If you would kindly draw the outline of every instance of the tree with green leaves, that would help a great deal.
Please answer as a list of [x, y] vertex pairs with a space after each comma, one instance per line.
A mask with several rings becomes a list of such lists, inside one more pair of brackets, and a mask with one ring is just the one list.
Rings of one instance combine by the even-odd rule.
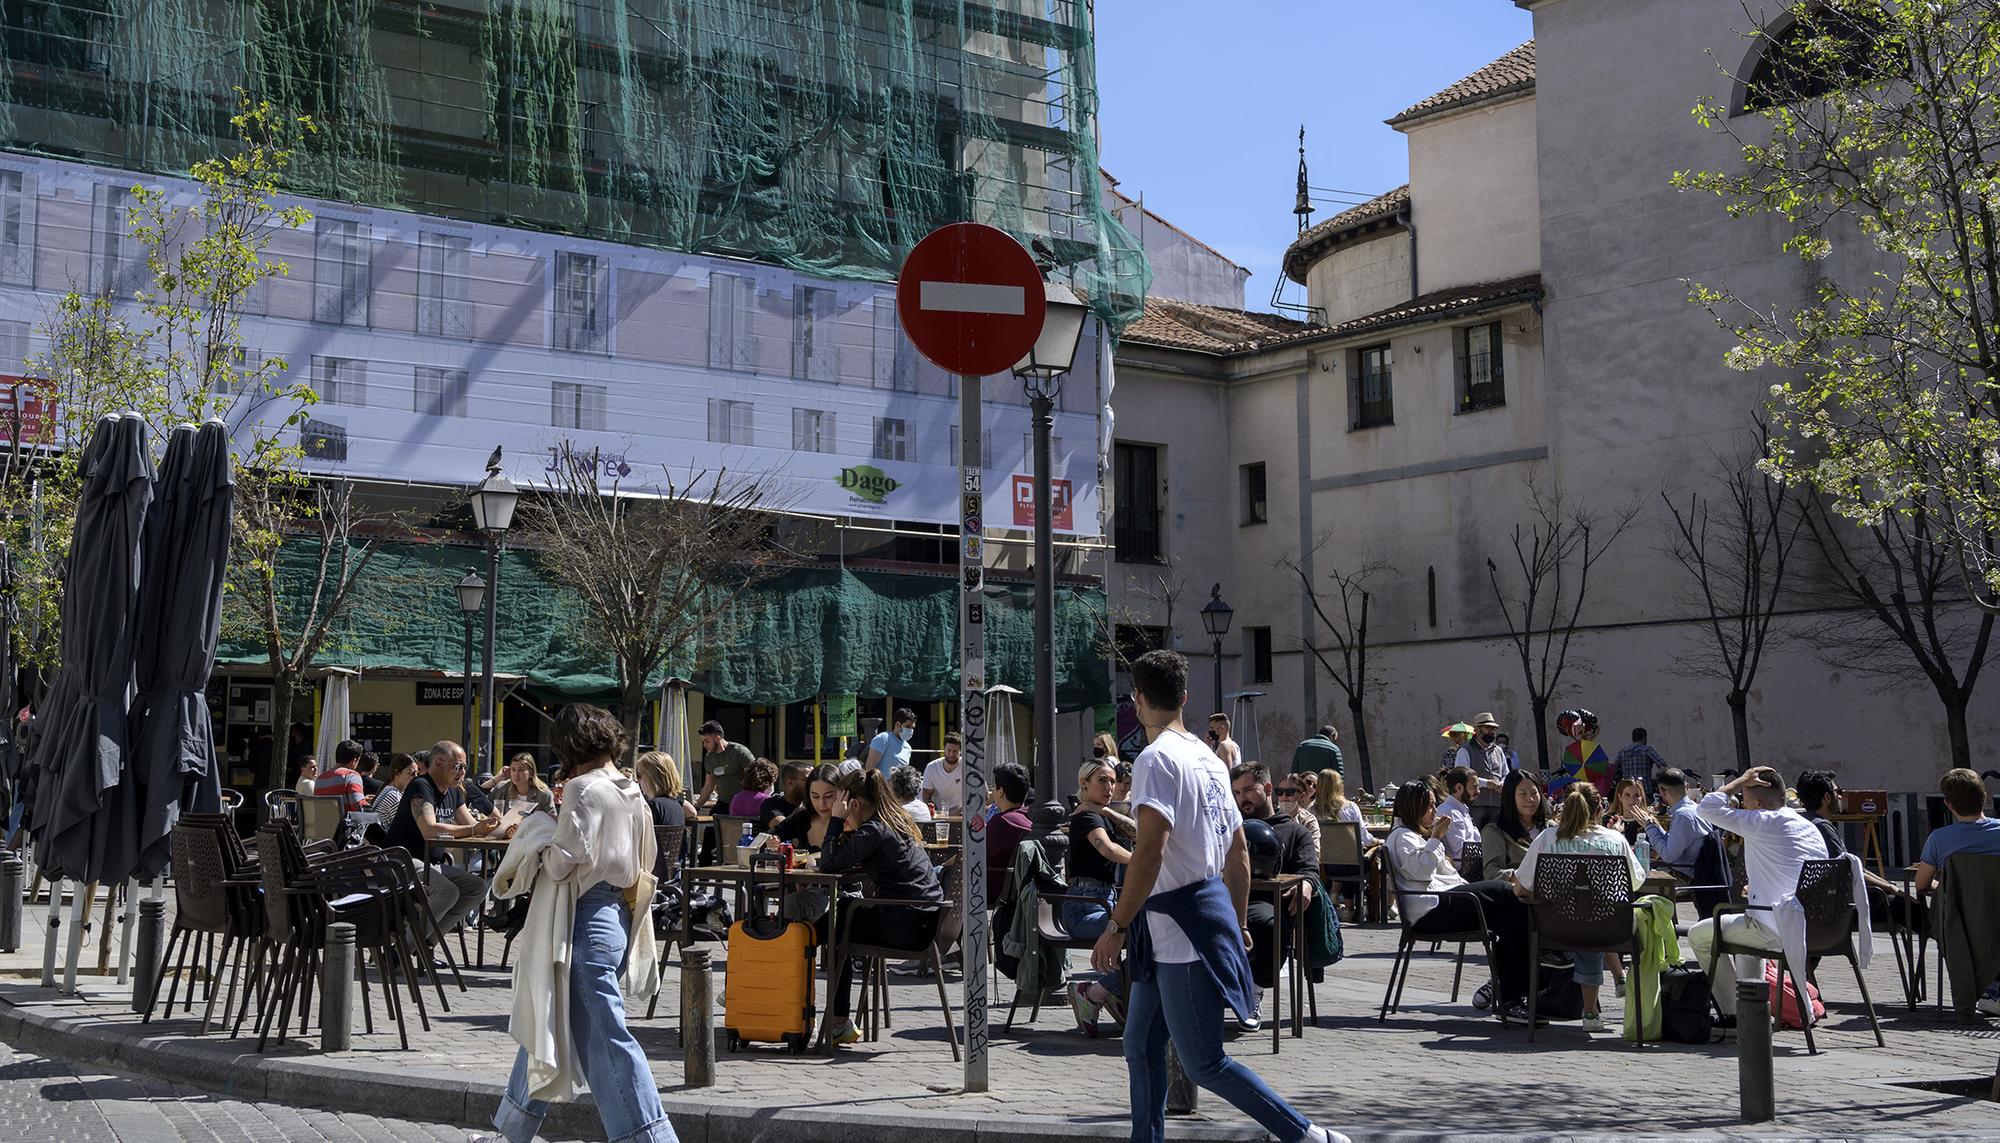
[[1740, 161], [1727, 170], [1679, 171], [1675, 186], [1722, 197], [1729, 215], [1775, 222], [1811, 280], [1799, 299], [1746, 296], [1722, 285], [1691, 284], [1692, 295], [1735, 335], [1729, 365], [1771, 376], [1772, 449], [1764, 465], [1773, 475], [1810, 482], [1848, 522], [1876, 531], [1898, 514], [1948, 561], [1963, 598], [1990, 612], [2000, 611], [2000, 226], [1993, 203], [2000, 132], [2000, 0], [1815, 0], [1793, 4], [1749, 34], [1760, 46], [1752, 74], [1735, 78], [1741, 104], [1702, 102], [1696, 119], [1734, 141]]
[[230, 424], [239, 489], [300, 488], [297, 445], [285, 440], [315, 396], [307, 386], [286, 382], [283, 359], [249, 360], [238, 327], [245, 297], [287, 266], [264, 255], [273, 232], [303, 225], [310, 216], [301, 208], [278, 204], [277, 187], [291, 154], [269, 142], [282, 131], [309, 130], [311, 125], [244, 100], [232, 119], [240, 143], [228, 155], [195, 163], [189, 173], [198, 191], [191, 202], [143, 185], [129, 190], [125, 232], [138, 252], [130, 263], [100, 265], [56, 302], [42, 329], [50, 345], [26, 370], [37, 378], [19, 385], [0, 434], [0, 533], [15, 556], [15, 588], [21, 616], [14, 638], [23, 663], [45, 671], [57, 665], [61, 576], [83, 480], [83, 446], [101, 416], [134, 411], [147, 420], [157, 463], [175, 424], [219, 418]]

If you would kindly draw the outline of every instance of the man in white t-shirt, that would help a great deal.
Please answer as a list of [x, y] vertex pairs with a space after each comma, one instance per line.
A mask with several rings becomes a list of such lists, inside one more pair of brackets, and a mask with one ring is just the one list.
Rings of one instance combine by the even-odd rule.
[[1187, 663], [1177, 652], [1156, 649], [1132, 664], [1136, 708], [1149, 744], [1134, 763], [1132, 797], [1138, 832], [1120, 896], [1091, 957], [1094, 969], [1117, 972], [1133, 924], [1145, 925], [1135, 939], [1124, 1043], [1130, 1081], [1133, 1143], [1157, 1143], [1164, 1139], [1167, 1046], [1170, 1039], [1188, 1076], [1243, 1111], [1279, 1140], [1319, 1143], [1347, 1138], [1308, 1121], [1221, 1047], [1226, 1004], [1247, 1013], [1249, 980], [1247, 915], [1250, 869], [1240, 812], [1232, 796], [1227, 766], [1183, 725]]
[[886, 776], [899, 766], [910, 764], [911, 747], [916, 721], [915, 712], [908, 708], [897, 708], [894, 713], [892, 724], [874, 737], [868, 747], [866, 765], [868, 769], [878, 769]]
[[924, 771], [921, 796], [935, 807], [938, 812], [948, 814], [960, 812], [963, 804], [962, 784], [963, 776], [959, 768], [962, 740], [958, 732], [949, 732], [944, 737], [941, 757], [930, 762]]

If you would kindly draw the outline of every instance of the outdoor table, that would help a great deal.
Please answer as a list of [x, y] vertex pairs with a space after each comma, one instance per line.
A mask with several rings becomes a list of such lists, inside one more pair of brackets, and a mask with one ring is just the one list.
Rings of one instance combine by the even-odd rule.
[[1679, 881], [1667, 870], [1661, 868], [1649, 871], [1635, 894], [1635, 898], [1653, 895], [1664, 897], [1670, 902], [1675, 901]]
[[[1274, 1054], [1279, 1054], [1284, 993], [1289, 989], [1292, 1001], [1291, 1021], [1293, 1038], [1303, 1038], [1303, 963], [1308, 953], [1303, 941], [1291, 959], [1291, 972], [1287, 978], [1283, 972], [1287, 928], [1302, 929], [1310, 878], [1303, 874], [1280, 874], [1272, 878], [1253, 878], [1249, 889], [1252, 895], [1267, 895], [1273, 903], [1275, 914], [1275, 936], [1268, 954], [1271, 958], [1274, 1006], [1272, 1035]], [[1301, 921], [1289, 923], [1289, 907], [1294, 900], [1299, 901]], [[1252, 949], [1253, 955], [1266, 950]]]
[[488, 837], [452, 839], [450, 847], [486, 855], [487, 859], [479, 862], [477, 872], [485, 885], [479, 908], [474, 913], [477, 936], [476, 951], [477, 967], [485, 968], [484, 945], [487, 928], [486, 917], [487, 897], [491, 896], [491, 887], [503, 854], [512, 840]]
[[1880, 836], [1880, 823], [1885, 819], [1883, 814], [1837, 814], [1827, 814], [1826, 820], [1837, 823], [1863, 823], [1863, 843], [1861, 857], [1865, 863], [1872, 857], [1877, 875], [1887, 879], [1886, 863]]

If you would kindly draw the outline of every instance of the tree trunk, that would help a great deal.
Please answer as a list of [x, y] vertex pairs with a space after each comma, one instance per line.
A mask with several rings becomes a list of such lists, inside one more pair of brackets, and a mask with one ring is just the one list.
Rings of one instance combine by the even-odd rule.
[[1535, 725], [1537, 757], [1539, 770], [1545, 774], [1550, 772], [1547, 709], [1550, 701], [1545, 695], [1531, 698], [1531, 710]]
[[289, 753], [290, 731], [296, 679], [291, 673], [274, 667], [273, 674], [272, 717], [273, 740], [272, 763], [274, 774], [258, 777], [271, 789], [290, 789], [296, 783]]
[[625, 762], [634, 764], [638, 755], [638, 745], [640, 741], [640, 724], [645, 711], [647, 695], [643, 677], [633, 680], [622, 682], [620, 694], [621, 719], [628, 743]]
[[1363, 703], [1359, 697], [1351, 697], [1348, 701], [1354, 734], [1354, 744], [1360, 768], [1360, 790], [1375, 791]]
[[1741, 690], [1731, 690], [1726, 699], [1731, 711], [1735, 746], [1736, 768], [1739, 773], [1746, 773], [1753, 765], [1747, 719], [1747, 694]]
[[1943, 697], [1945, 710], [1952, 768], [1973, 769], [1970, 750], [1966, 713], [1968, 703], [1962, 693], [1954, 696]]

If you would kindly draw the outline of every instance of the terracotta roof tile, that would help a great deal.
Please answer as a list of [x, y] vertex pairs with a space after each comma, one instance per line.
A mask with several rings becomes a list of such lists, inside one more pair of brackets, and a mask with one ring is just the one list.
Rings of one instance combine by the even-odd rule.
[[1303, 284], [1307, 265], [1324, 248], [1359, 229], [1392, 217], [1407, 207], [1410, 201], [1410, 188], [1407, 183], [1339, 213], [1310, 227], [1299, 235], [1287, 249], [1284, 259], [1284, 270], [1288, 277]]
[[1536, 73], [1535, 42], [1530, 40], [1453, 85], [1411, 106], [1385, 122], [1394, 127], [1400, 127], [1459, 106], [1483, 101], [1534, 88]]
[[1313, 327], [1281, 315], [1216, 307], [1175, 300], [1148, 297], [1142, 316], [1123, 331], [1121, 342], [1216, 354], [1247, 351], [1272, 340], [1282, 340]]

